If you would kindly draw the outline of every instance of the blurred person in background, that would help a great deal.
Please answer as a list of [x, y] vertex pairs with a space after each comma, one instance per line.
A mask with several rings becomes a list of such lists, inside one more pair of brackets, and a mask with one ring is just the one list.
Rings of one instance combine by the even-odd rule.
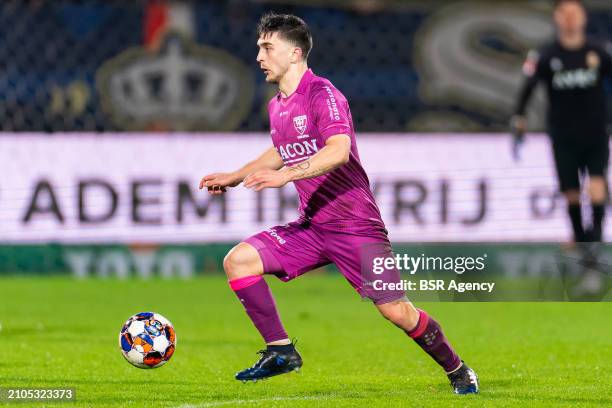
[[[601, 242], [603, 237], [602, 227], [608, 195], [607, 188], [607, 172], [609, 157], [609, 143], [607, 129], [607, 110], [603, 79], [612, 73], [612, 60], [604, 46], [586, 36], [587, 13], [580, 0], [560, 0], [555, 3], [553, 14], [558, 35], [552, 42], [529, 52], [523, 67], [525, 78], [511, 122], [515, 140], [515, 157], [522, 142], [527, 126], [525, 115], [526, 106], [535, 87], [540, 82], [545, 82], [549, 104], [547, 122], [560, 189], [566, 199], [568, 215], [572, 224], [574, 242]], [[588, 228], [584, 227], [580, 201], [580, 172], [588, 172], [589, 178], [588, 188], [592, 209], [592, 217]]]

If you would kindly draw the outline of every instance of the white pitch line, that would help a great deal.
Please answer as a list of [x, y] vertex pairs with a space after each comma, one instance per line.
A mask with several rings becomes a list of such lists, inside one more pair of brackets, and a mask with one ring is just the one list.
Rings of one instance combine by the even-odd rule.
[[215, 407], [227, 405], [238, 405], [256, 403], [263, 402], [280, 401], [303, 400], [317, 400], [326, 399], [329, 397], [323, 396], [305, 396], [303, 397], [276, 397], [256, 399], [246, 400], [245, 399], [224, 401], [213, 402], [194, 404], [187, 404], [181, 405], [176, 408], [200, 408]]

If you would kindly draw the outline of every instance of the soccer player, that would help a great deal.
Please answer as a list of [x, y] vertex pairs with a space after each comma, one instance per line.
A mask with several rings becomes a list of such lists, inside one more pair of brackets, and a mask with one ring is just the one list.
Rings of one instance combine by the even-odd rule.
[[[208, 174], [200, 180], [200, 189], [206, 187], [211, 194], [221, 194], [243, 182], [245, 187], [258, 191], [267, 188], [279, 188], [290, 182], [294, 183], [300, 198], [300, 217], [296, 222], [274, 227], [250, 237], [231, 249], [224, 260], [224, 268], [232, 288], [267, 345], [260, 358], [253, 366], [237, 373], [235, 378], [242, 381], [257, 380], [299, 369], [303, 361], [282, 325], [272, 294], [262, 275], [271, 273], [286, 282], [322, 265], [334, 263], [349, 282], [362, 296], [371, 299], [381, 314], [405, 332], [443, 368], [456, 394], [477, 393], [479, 386], [476, 374], [459, 357], [448, 341], [438, 322], [424, 311], [416, 309], [400, 290], [373, 290], [367, 278], [374, 256], [393, 257], [384, 224], [369, 187], [369, 180], [360, 162], [352, 120], [347, 100], [327, 79], [317, 76], [308, 68], [307, 58], [312, 46], [312, 38], [307, 24], [297, 16], [273, 14], [263, 15], [258, 25], [257, 60], [268, 82], [278, 84], [279, 92], [268, 104], [273, 145], [256, 159], [235, 172]], [[388, 282], [399, 282], [398, 270], [392, 270], [379, 276]]]
[[[549, 104], [548, 117], [548, 131], [551, 141], [560, 188], [566, 198], [569, 217], [571, 221], [574, 242], [602, 242], [602, 226], [608, 194], [606, 177], [609, 157], [609, 143], [607, 130], [606, 105], [603, 77], [612, 73], [612, 60], [604, 47], [586, 37], [585, 29], [587, 20], [585, 8], [579, 0], [561, 0], [556, 2], [554, 9], [554, 19], [557, 29], [557, 38], [537, 51], [530, 51], [523, 66], [526, 79], [520, 92], [512, 124], [515, 130], [515, 142], [520, 144], [526, 128], [525, 111], [527, 103], [537, 83], [541, 81], [546, 84]], [[589, 190], [592, 209], [591, 227], [585, 230], [583, 225], [580, 202], [580, 171], [589, 171]]]

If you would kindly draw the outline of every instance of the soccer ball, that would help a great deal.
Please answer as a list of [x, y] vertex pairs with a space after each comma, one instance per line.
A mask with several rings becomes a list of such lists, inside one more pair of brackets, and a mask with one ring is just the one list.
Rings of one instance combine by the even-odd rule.
[[174, 328], [170, 321], [163, 316], [159, 314], [151, 312], [143, 312], [130, 317], [123, 326], [119, 334], [119, 344], [122, 354], [129, 363], [139, 368], [156, 368], [162, 366], [171, 358], [174, 353], [176, 345], [176, 336]]

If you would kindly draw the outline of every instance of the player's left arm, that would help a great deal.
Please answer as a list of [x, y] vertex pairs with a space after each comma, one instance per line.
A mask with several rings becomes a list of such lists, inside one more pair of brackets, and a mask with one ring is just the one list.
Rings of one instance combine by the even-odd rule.
[[607, 42], [601, 45], [600, 52], [599, 52], [601, 60], [601, 69], [603, 76], [610, 78], [612, 77], [612, 43]]
[[264, 170], [251, 174], [244, 179], [244, 186], [259, 191], [265, 188], [278, 188], [283, 186], [292, 181], [316, 177], [326, 174], [345, 164], [349, 161], [351, 144], [351, 140], [349, 136], [345, 134], [337, 134], [327, 138], [325, 146], [309, 159], [290, 167], [285, 167], [278, 171], [270, 170]]

